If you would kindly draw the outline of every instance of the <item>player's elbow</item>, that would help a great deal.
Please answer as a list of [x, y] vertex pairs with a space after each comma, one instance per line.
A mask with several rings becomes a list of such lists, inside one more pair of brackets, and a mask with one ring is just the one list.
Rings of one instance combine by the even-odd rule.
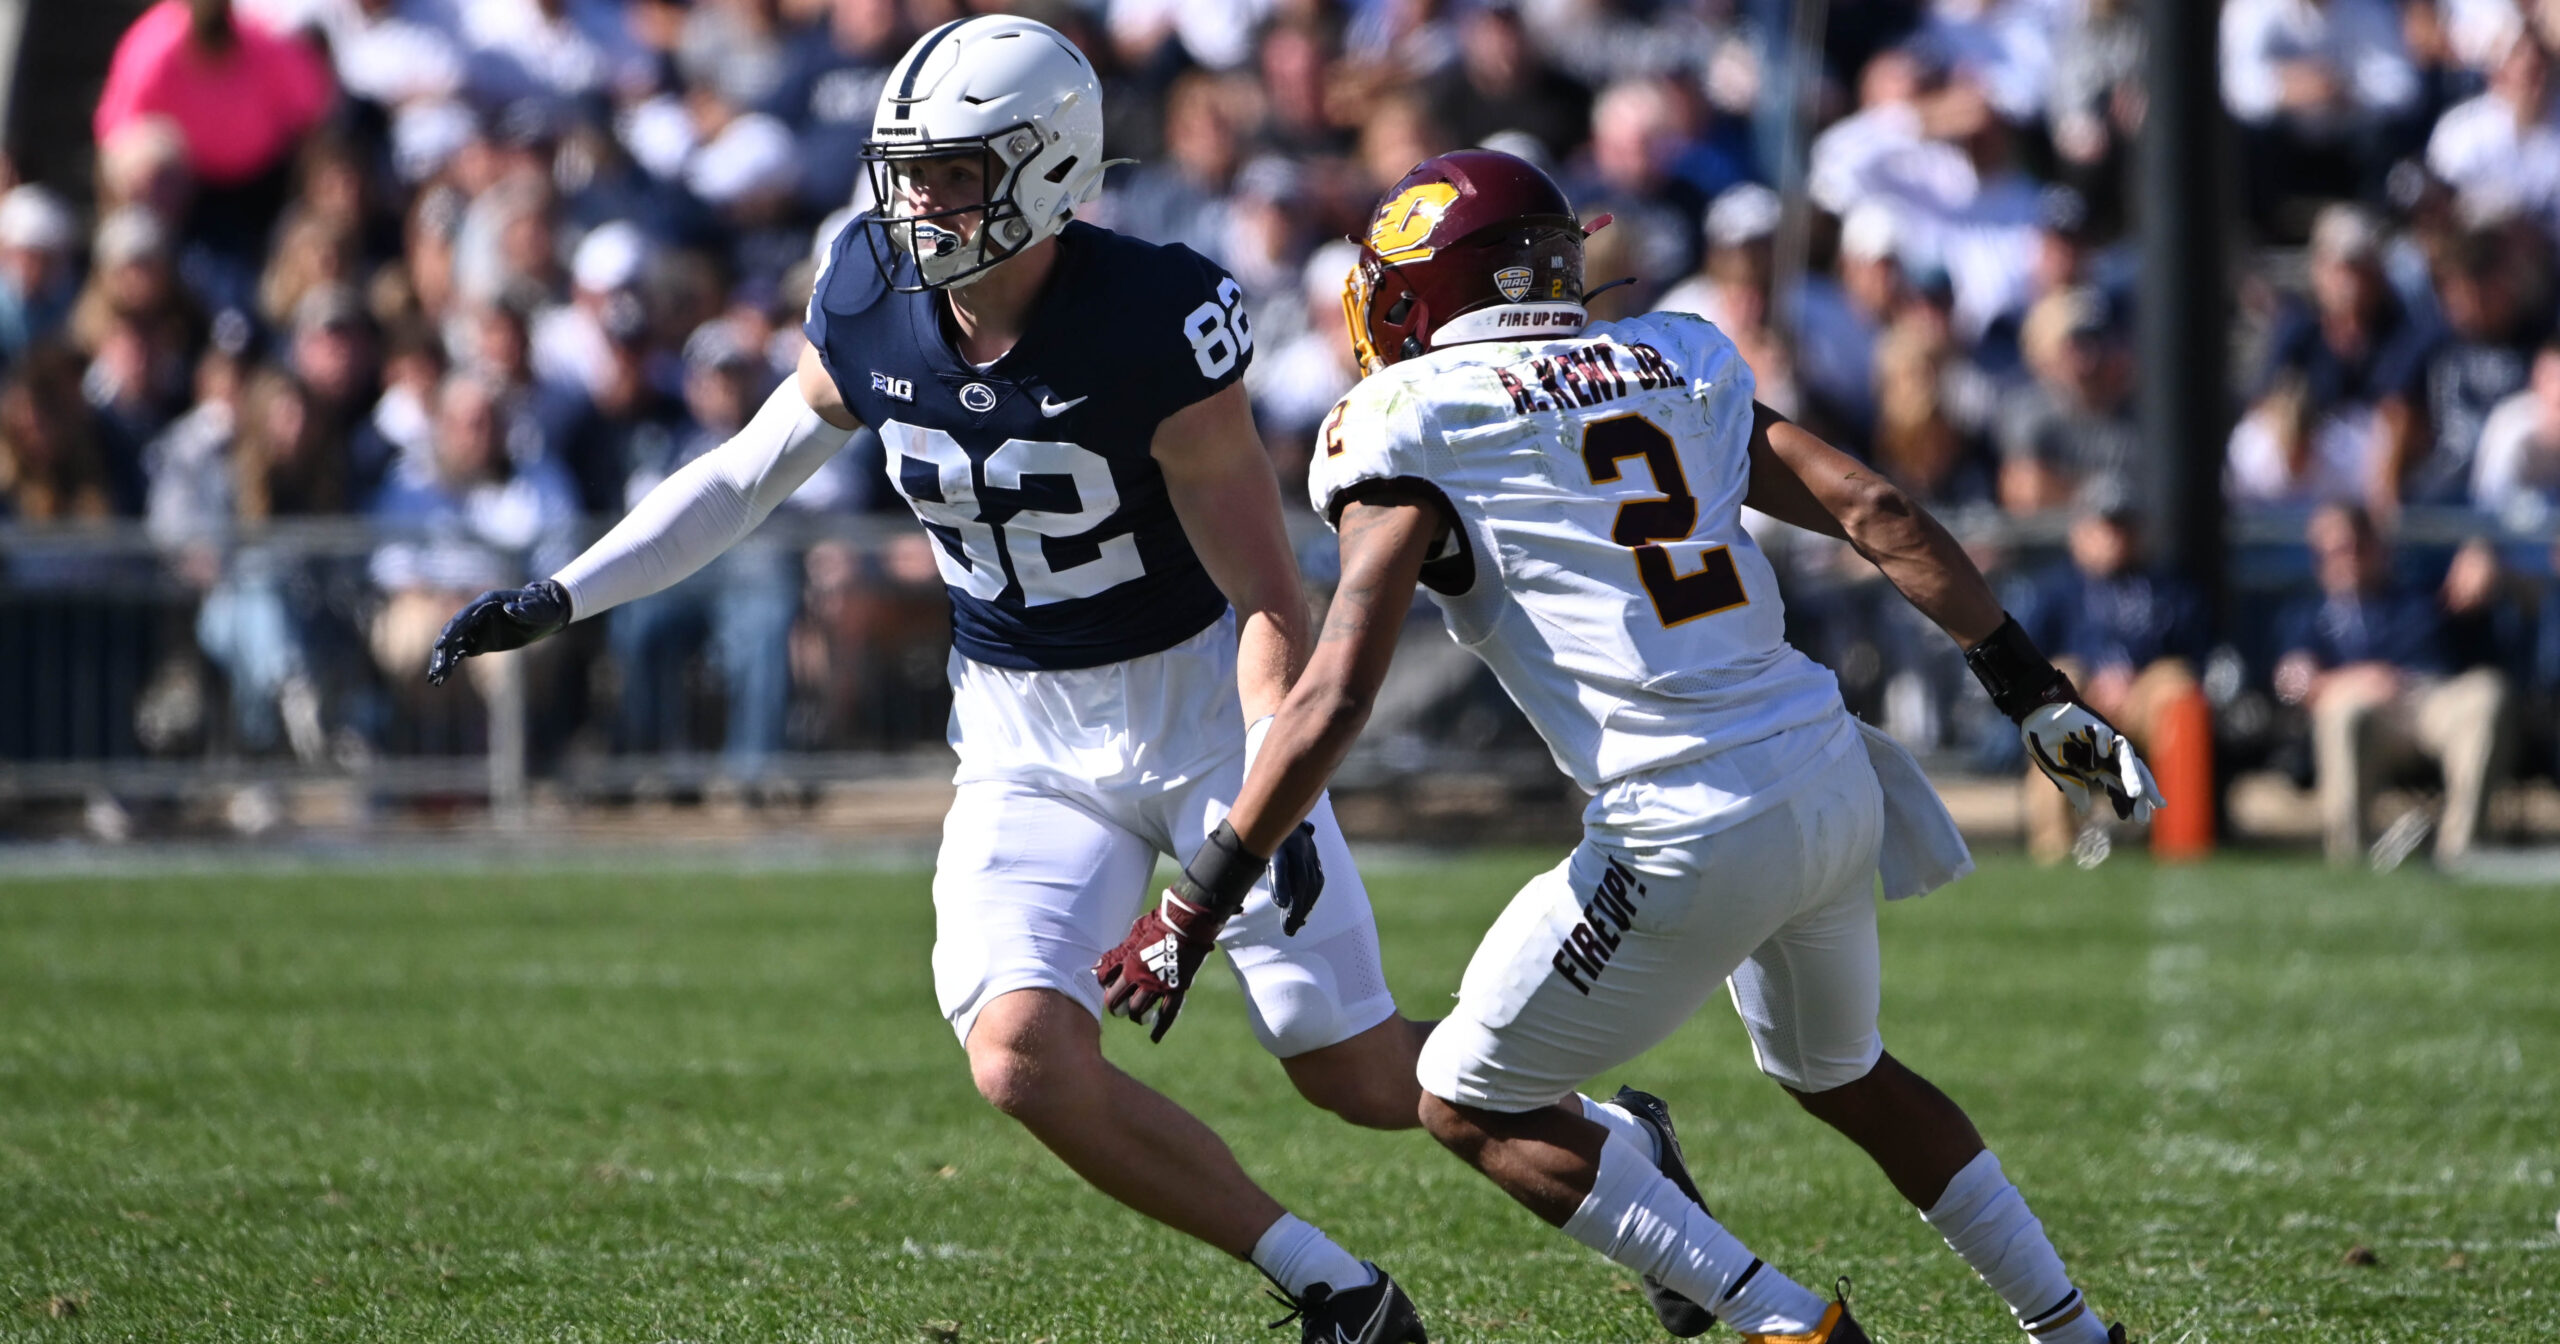
[[1921, 506], [1899, 487], [1884, 479], [1867, 477], [1850, 486], [1833, 509], [1848, 540], [1867, 553], [1900, 549], [1898, 543], [1920, 526]]

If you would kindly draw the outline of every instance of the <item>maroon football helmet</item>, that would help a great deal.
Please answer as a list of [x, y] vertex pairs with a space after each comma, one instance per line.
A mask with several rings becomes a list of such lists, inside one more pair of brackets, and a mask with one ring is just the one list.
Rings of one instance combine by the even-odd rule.
[[1376, 207], [1343, 295], [1346, 320], [1364, 375], [1443, 344], [1492, 339], [1539, 339], [1578, 332], [1588, 319], [1583, 303], [1583, 230], [1564, 194], [1542, 170], [1515, 156], [1490, 150], [1462, 150], [1428, 159], [1408, 172]]

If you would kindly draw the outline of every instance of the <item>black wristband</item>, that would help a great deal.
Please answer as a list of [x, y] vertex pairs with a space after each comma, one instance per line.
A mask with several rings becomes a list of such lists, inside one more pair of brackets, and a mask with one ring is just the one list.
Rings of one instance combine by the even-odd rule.
[[1174, 889], [1184, 900], [1225, 916], [1238, 912], [1269, 866], [1269, 859], [1250, 855], [1232, 826], [1223, 820], [1191, 857]]
[[1966, 664], [1987, 691], [1996, 707], [2013, 721], [2019, 721], [2040, 705], [2072, 701], [2077, 696], [2068, 678], [2041, 653], [2013, 617], [2006, 617], [2000, 628], [1964, 654]]

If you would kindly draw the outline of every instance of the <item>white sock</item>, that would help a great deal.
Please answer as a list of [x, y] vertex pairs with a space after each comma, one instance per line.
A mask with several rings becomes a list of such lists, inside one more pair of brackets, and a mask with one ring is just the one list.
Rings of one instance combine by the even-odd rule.
[[1284, 1213], [1258, 1240], [1249, 1259], [1293, 1298], [1303, 1298], [1312, 1287], [1323, 1283], [1338, 1292], [1360, 1287], [1374, 1281], [1375, 1273], [1316, 1228], [1291, 1214]]
[[2008, 1305], [2022, 1325], [2041, 1344], [2106, 1344], [2105, 1324], [2087, 1307], [2038, 1221], [2014, 1185], [2005, 1178], [1995, 1155], [1985, 1149], [1952, 1179], [1937, 1203], [1921, 1215]]
[[1803, 1333], [1817, 1327], [1826, 1303], [1759, 1259], [1657, 1170], [1642, 1148], [1613, 1136], [1604, 1146], [1594, 1188], [1562, 1228], [1567, 1235], [1627, 1268], [1650, 1275], [1710, 1310], [1738, 1331], [1749, 1333]]
[[1578, 1094], [1584, 1117], [1606, 1128], [1613, 1137], [1627, 1141], [1651, 1161], [1658, 1163], [1660, 1158], [1652, 1131], [1630, 1112], [1613, 1104], [1596, 1100], [1586, 1095]]

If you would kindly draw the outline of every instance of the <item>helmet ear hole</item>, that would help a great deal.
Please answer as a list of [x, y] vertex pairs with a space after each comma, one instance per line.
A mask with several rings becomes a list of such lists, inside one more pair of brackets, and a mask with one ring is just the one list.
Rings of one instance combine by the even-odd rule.
[[1409, 292], [1399, 296], [1384, 315], [1384, 320], [1391, 325], [1402, 326], [1407, 320], [1415, 303], [1415, 296]]

